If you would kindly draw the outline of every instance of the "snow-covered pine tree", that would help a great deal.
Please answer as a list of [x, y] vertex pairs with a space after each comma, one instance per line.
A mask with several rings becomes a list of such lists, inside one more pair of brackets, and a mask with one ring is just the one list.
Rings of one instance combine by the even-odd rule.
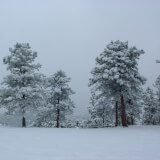
[[157, 101], [157, 117], [159, 125], [160, 125], [160, 75], [159, 75], [156, 80], [155, 85], [154, 85], [156, 89], [156, 93], [157, 99], [156, 97]]
[[[91, 103], [90, 101], [91, 105], [89, 108], [89, 113], [91, 117], [90, 118], [90, 122], [94, 125], [89, 127], [97, 127], [95, 128], [101, 127], [105, 127], [113, 125], [113, 109], [114, 109], [112, 105], [112, 101], [110, 100], [108, 99], [110, 98], [102, 97], [104, 96], [97, 93], [92, 90]], [[97, 122], [98, 120], [98, 124]]]
[[136, 92], [141, 90], [141, 85], [143, 85], [144, 84], [146, 79], [139, 74], [137, 60], [138, 60], [140, 55], [144, 53], [144, 51], [142, 50], [138, 50], [135, 46], [129, 48], [128, 46], [128, 42], [114, 41], [116, 42], [111, 42], [100, 55], [100, 56], [96, 58], [96, 66], [92, 71], [92, 77], [90, 80], [89, 86], [91, 86], [105, 97], [110, 97], [114, 98], [115, 102], [120, 101], [122, 126], [127, 126], [126, 116], [125, 101], [129, 92]]
[[28, 43], [17, 43], [14, 47], [9, 49], [10, 53], [10, 55], [4, 58], [3, 61], [7, 66], [7, 70], [9, 70], [10, 74], [4, 78], [2, 85], [3, 85], [3, 89], [1, 91], [1, 102], [0, 102], [2, 106], [7, 108], [9, 114], [14, 113], [18, 113], [22, 114], [22, 126], [24, 127], [26, 126], [26, 122], [25, 113], [30, 110], [35, 109], [40, 106], [42, 101], [43, 101], [43, 86], [41, 85], [44, 80], [44, 76], [36, 71], [42, 66], [39, 64], [34, 64], [34, 62], [37, 56], [37, 52], [33, 52], [30, 47]]
[[154, 86], [156, 87], [157, 91], [157, 95], [159, 102], [160, 100], [160, 74], [157, 78]]
[[55, 107], [56, 115], [56, 120], [57, 124], [56, 126], [58, 129], [61, 120], [64, 120], [67, 114], [71, 114], [73, 112], [73, 108], [75, 107], [73, 102], [70, 97], [74, 93], [71, 88], [70, 88], [68, 83], [70, 82], [70, 78], [68, 78], [64, 72], [60, 70], [61, 71], [57, 71], [54, 75], [49, 78], [49, 84], [50, 92], [49, 103]]
[[[160, 126], [160, 74], [157, 78], [155, 83], [154, 86], [156, 89], [157, 101], [157, 105], [158, 109], [157, 107], [157, 113], [158, 123]], [[160, 60], [157, 60], [156, 63], [160, 63]]]
[[156, 99], [155, 94], [152, 89], [148, 87], [144, 93], [143, 98], [143, 102], [144, 110], [143, 117], [142, 121], [143, 119], [143, 124], [148, 125], [154, 125], [158, 124], [158, 120], [157, 111], [158, 113], [157, 103]]
[[44, 107], [43, 111], [40, 113], [38, 118], [35, 124], [36, 126], [41, 124], [42, 123], [46, 123], [46, 121], [54, 123], [55, 121], [56, 123], [57, 124], [52, 124], [52, 126], [56, 126], [58, 129], [65, 120], [67, 114], [68, 115], [72, 113], [73, 112], [74, 104], [70, 97], [74, 93], [70, 87], [69, 86], [70, 78], [68, 78], [64, 72], [60, 70], [61, 71], [58, 71], [53, 75], [48, 78], [47, 97], [47, 103], [46, 107]]
[[127, 124], [130, 125], [134, 125], [138, 122], [139, 122], [141, 118], [142, 108], [141, 102], [143, 94], [143, 90], [140, 91], [127, 93], [129, 94], [126, 97], [125, 102], [126, 108], [127, 120]]

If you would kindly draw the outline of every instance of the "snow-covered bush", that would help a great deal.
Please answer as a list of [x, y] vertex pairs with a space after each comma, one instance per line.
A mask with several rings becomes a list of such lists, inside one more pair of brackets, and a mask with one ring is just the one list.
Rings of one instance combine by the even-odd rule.
[[[34, 127], [40, 127], [53, 128], [57, 127], [57, 122], [55, 121], [38, 121], [40, 122], [35, 121], [32, 125]], [[76, 127], [76, 123], [75, 122], [70, 120], [67, 120], [63, 122], [60, 122], [59, 127], [62, 128], [75, 128]]]

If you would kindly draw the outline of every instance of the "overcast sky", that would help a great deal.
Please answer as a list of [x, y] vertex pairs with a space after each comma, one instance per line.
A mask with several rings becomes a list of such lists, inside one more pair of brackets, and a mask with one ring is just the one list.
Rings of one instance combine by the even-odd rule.
[[148, 79], [147, 85], [151, 87], [160, 72], [160, 64], [155, 63], [156, 59], [160, 59], [160, 1], [156, 0], [76, 0], [0, 0], [0, 81], [2, 81], [3, 77], [8, 74], [6, 71], [6, 67], [2, 61], [4, 57], [10, 54], [8, 50], [9, 47], [13, 47], [16, 42], [29, 42], [33, 50], [38, 52], [38, 57], [36, 61], [42, 64], [41, 72], [48, 76], [53, 74], [58, 70], [64, 70], [68, 76], [72, 78], [71, 85], [72, 89], [77, 93], [73, 97], [77, 108], [86, 109], [89, 105], [90, 91], [88, 87], [88, 80], [91, 76], [90, 72], [95, 64], [95, 58], [104, 50], [105, 46], [113, 40], [129, 41], [129, 46], [135, 45], [139, 49], [144, 49], [145, 54], [140, 57], [139, 64], [140, 73]]

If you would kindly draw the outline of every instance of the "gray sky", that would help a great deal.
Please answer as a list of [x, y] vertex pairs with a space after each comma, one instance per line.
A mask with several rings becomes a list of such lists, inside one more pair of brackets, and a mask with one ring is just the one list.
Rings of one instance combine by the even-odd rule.
[[160, 64], [156, 64], [155, 60], [160, 58], [160, 1], [152, 0], [72, 0], [0, 0], [0, 81], [2, 81], [3, 77], [8, 74], [6, 71], [6, 67], [3, 63], [2, 58], [10, 54], [8, 48], [13, 46], [16, 42], [29, 42], [33, 50], [38, 52], [37, 62], [42, 64], [41, 72], [48, 76], [55, 73], [59, 69], [64, 70], [68, 76], [72, 78], [71, 85], [72, 89], [77, 93], [72, 97], [77, 107], [83, 109], [89, 107], [89, 102], [90, 94], [88, 86], [88, 80], [91, 76], [90, 72], [95, 64], [95, 58], [104, 50], [105, 46], [113, 40], [129, 41], [130, 46], [136, 45], [138, 49], [144, 49], [145, 54], [140, 57], [139, 66], [140, 73], [144, 75], [148, 80], [147, 85], [151, 87], [160, 72]]

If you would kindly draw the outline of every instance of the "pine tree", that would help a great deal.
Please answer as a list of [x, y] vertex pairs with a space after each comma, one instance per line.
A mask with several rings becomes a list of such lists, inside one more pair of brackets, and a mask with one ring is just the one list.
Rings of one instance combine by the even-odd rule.
[[[113, 108], [111, 100], [108, 99], [110, 98], [102, 97], [104, 96], [97, 94], [99, 93], [95, 93], [92, 89], [91, 105], [89, 108], [89, 113], [91, 116], [91, 117], [90, 121], [95, 123], [94, 126], [95, 127], [104, 127], [110, 126], [114, 123], [112, 123], [113, 119]], [[96, 125], [96, 123], [97, 119], [99, 123], [97, 123], [97, 126]]]
[[43, 99], [43, 89], [42, 85], [41, 85], [44, 80], [44, 76], [39, 73], [34, 72], [38, 71], [41, 66], [40, 64], [35, 64], [33, 63], [35, 60], [37, 56], [37, 52], [33, 52], [30, 47], [28, 43], [17, 43], [14, 47], [9, 49], [10, 53], [10, 55], [4, 58], [3, 61], [7, 66], [7, 70], [9, 70], [10, 74], [4, 78], [3, 83], [3, 88], [1, 91], [1, 105], [2, 105], [8, 109], [8, 114], [18, 113], [22, 114], [22, 126], [24, 127], [26, 126], [26, 122], [25, 113], [30, 110], [35, 109], [40, 106]]
[[157, 78], [154, 86], [156, 87], [157, 91], [157, 95], [159, 102], [160, 100], [160, 74]]
[[134, 125], [138, 122], [140, 122], [142, 112], [143, 106], [142, 108], [141, 102], [143, 94], [143, 90], [142, 89], [138, 91], [129, 92], [127, 96], [126, 97], [125, 103], [126, 107], [127, 120], [127, 124], [130, 125]]
[[66, 114], [69, 114], [73, 112], [73, 108], [75, 107], [73, 102], [70, 97], [74, 93], [70, 87], [69, 87], [68, 83], [70, 82], [70, 78], [67, 77], [65, 73], [66, 72], [61, 71], [57, 71], [54, 75], [49, 78], [50, 96], [49, 100], [50, 104], [51, 104], [55, 107], [56, 113], [56, 120], [57, 124], [56, 127], [59, 128], [60, 121], [61, 119], [65, 119]]
[[156, 89], [156, 93], [157, 107], [157, 116], [159, 126], [160, 124], [160, 75], [159, 75], [156, 80], [155, 85], [154, 85]]
[[152, 89], [148, 87], [144, 93], [143, 98], [144, 113], [143, 114], [143, 124], [150, 125], [154, 125], [158, 124], [158, 120], [157, 113], [158, 111], [156, 98], [154, 93]]
[[70, 78], [67, 77], [64, 71], [57, 71], [56, 73], [48, 78], [47, 93], [47, 102], [46, 107], [43, 108], [40, 113], [35, 123], [35, 126], [41, 126], [41, 123], [52, 123], [51, 127], [52, 126], [54, 126], [58, 128], [60, 127], [62, 123], [64, 123], [65, 120], [67, 115], [71, 114], [73, 112], [74, 104], [70, 97], [74, 93], [70, 87], [69, 86]]
[[[157, 116], [159, 126], [160, 124], [160, 74], [157, 78], [155, 83], [154, 86], [156, 89], [157, 103], [157, 108], [158, 106], [157, 111]], [[160, 63], [160, 60], [155, 61], [158, 63]]]
[[138, 71], [138, 67], [137, 60], [142, 53], [143, 55], [144, 51], [143, 50], [139, 50], [135, 47], [128, 48], [128, 42], [123, 42], [117, 41], [115, 42], [111, 42], [100, 55], [100, 56], [96, 58], [96, 66], [92, 71], [92, 77], [90, 80], [89, 86], [91, 86], [102, 95], [105, 97], [109, 97], [114, 99], [115, 101], [120, 102], [122, 127], [123, 126], [127, 126], [126, 110], [125, 106], [125, 102], [127, 99], [127, 95], [131, 92], [137, 92], [141, 91], [141, 85], [143, 85], [145, 81], [145, 78], [140, 75]]

